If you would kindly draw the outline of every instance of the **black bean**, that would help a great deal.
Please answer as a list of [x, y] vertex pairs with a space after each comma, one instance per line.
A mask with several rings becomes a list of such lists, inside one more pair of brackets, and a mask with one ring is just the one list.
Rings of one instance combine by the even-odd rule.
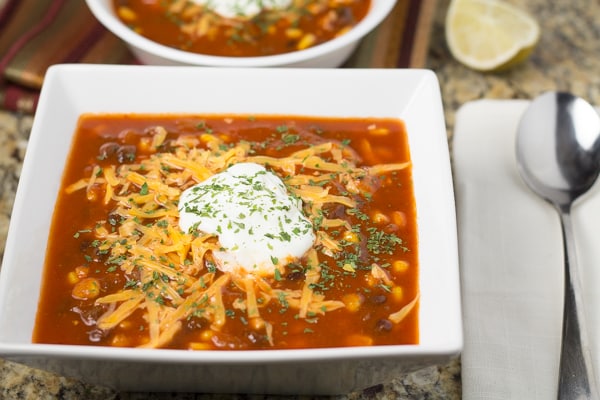
[[119, 222], [121, 219], [120, 215], [115, 213], [110, 213], [107, 218], [108, 223], [113, 226], [116, 226]]
[[200, 318], [195, 317], [191, 317], [186, 320], [186, 324], [185, 325], [187, 329], [194, 331], [203, 329], [205, 325], [204, 321]]
[[370, 302], [374, 304], [382, 304], [386, 302], [387, 301], [387, 297], [385, 295], [381, 294], [379, 295], [374, 295], [369, 298]]
[[286, 279], [291, 281], [304, 280], [305, 276], [305, 274], [301, 271], [294, 271], [287, 274]]
[[391, 331], [393, 327], [393, 323], [387, 319], [381, 319], [377, 321], [375, 329], [379, 332], [387, 332]]
[[115, 154], [116, 154], [120, 147], [121, 146], [117, 143], [113, 142], [109, 142], [102, 144], [99, 149], [98, 155], [98, 159], [103, 160], [107, 159], [111, 157]]
[[97, 158], [100, 160], [117, 159], [115, 160], [122, 164], [125, 163], [129, 163], [134, 161], [136, 157], [137, 148], [133, 145], [121, 145], [115, 142], [108, 142], [101, 145], [99, 149]]
[[117, 159], [119, 163], [123, 163], [132, 162], [134, 161], [136, 157], [136, 153], [137, 149], [136, 146], [130, 145], [122, 145], [124, 146], [120, 146], [119, 150], [117, 152]]

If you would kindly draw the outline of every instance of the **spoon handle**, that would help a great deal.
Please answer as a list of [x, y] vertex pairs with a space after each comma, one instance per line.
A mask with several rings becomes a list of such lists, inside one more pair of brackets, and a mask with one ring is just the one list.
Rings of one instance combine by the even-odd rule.
[[585, 399], [599, 399], [594, 375], [592, 367], [588, 336], [585, 327], [585, 319], [583, 313], [583, 307], [581, 295], [580, 278], [578, 269], [570, 210], [570, 206], [559, 208], [563, 238], [564, 261], [565, 267], [565, 285], [563, 317], [562, 340], [560, 360], [558, 396], [558, 400]]

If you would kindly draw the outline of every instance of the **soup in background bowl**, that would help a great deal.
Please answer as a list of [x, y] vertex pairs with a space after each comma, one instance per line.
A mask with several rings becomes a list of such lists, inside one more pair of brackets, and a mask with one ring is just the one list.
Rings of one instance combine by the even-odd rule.
[[269, 1], [255, 0], [222, 0], [218, 2], [211, 2], [204, 0], [182, 1], [113, 0], [113, 7], [119, 20], [136, 33], [160, 44], [181, 50], [200, 54], [227, 57], [256, 57], [269, 56], [304, 50], [326, 42], [345, 34], [364, 19], [371, 6], [371, 0], [349, 0], [341, 2], [336, 0], [273, 0]]
[[[347, 60], [363, 38], [379, 25], [387, 16], [395, 5], [396, 0], [360, 0], [342, 1], [320, 0], [304, 6], [304, 0], [249, 1], [227, 0], [224, 6], [211, 7], [219, 2], [189, 1], [158, 1], [116, 0], [86, 0], [89, 9], [101, 24], [126, 43], [142, 63], [152, 65], [193, 65], [227, 67], [338, 67]], [[238, 3], [271, 6], [269, 10], [249, 18], [242, 15], [252, 11], [242, 7], [239, 16], [236, 12]]]

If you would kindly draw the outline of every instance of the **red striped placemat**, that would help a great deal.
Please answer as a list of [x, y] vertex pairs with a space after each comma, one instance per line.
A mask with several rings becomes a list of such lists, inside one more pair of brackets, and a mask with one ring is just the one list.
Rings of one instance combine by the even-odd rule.
[[[128, 64], [137, 63], [124, 44], [96, 21], [83, 0], [0, 0], [0, 109], [30, 113], [34, 113], [45, 72], [50, 65], [62, 63], [87, 63]], [[418, 68], [424, 66], [429, 42], [429, 36], [436, 0], [399, 0], [386, 20], [362, 41], [359, 47], [344, 67], [357, 68]]]

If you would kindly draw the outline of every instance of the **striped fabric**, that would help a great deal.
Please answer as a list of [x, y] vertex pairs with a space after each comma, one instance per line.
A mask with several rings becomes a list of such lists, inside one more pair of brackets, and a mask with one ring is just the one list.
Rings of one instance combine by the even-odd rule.
[[[91, 14], [83, 0], [0, 0], [0, 109], [29, 113], [34, 113], [45, 72], [50, 65], [61, 63], [86, 63], [129, 64], [137, 62], [121, 41], [102, 27]], [[423, 67], [427, 50], [429, 31], [435, 0], [399, 0], [391, 14], [378, 28], [365, 38], [351, 58], [344, 67], [357, 68]]]

